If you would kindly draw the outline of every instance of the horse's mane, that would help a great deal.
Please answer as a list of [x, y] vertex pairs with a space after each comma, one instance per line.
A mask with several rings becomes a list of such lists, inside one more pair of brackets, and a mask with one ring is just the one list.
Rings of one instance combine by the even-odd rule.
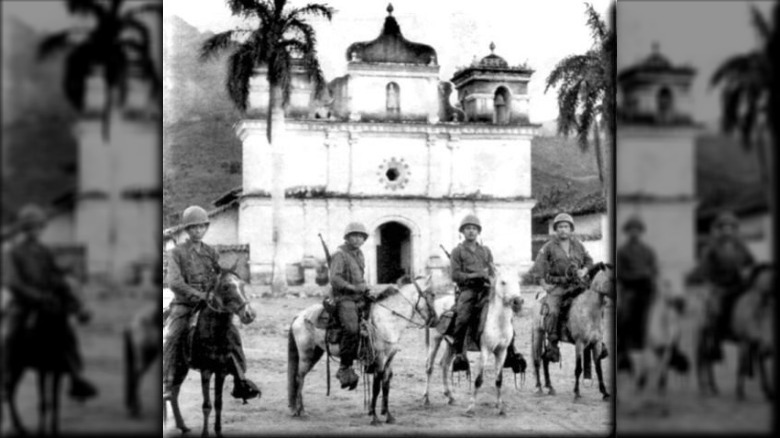
[[398, 287], [392, 286], [388, 286], [390, 287], [385, 288], [382, 292], [377, 295], [374, 301], [377, 302], [382, 301], [386, 299], [399, 293], [400, 293], [400, 289]]
[[586, 274], [589, 281], [591, 283], [597, 273], [608, 268], [610, 269], [614, 269], [611, 264], [602, 262], [598, 262], [591, 267]]
[[773, 267], [771, 263], [766, 262], [762, 262], [754, 266], [751, 271], [747, 283], [748, 286], [746, 290], [750, 290], [754, 288], [756, 282], [761, 274], [765, 271], [771, 271]]

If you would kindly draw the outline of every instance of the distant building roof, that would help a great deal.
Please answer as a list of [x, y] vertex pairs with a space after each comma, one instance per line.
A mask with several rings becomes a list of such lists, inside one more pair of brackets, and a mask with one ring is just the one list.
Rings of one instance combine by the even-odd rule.
[[692, 66], [683, 65], [675, 66], [663, 55], [660, 52], [658, 43], [654, 43], [652, 47], [652, 53], [642, 61], [634, 65], [628, 67], [620, 71], [617, 78], [619, 83], [640, 79], [647, 73], [654, 74], [665, 73], [682, 76], [692, 76], [697, 72]]
[[376, 39], [366, 42], [357, 42], [352, 44], [347, 48], [346, 55], [347, 60], [351, 62], [374, 63], [388, 63], [437, 65], [436, 51], [429, 45], [412, 42], [403, 37], [398, 23], [392, 15], [393, 7], [390, 3], [387, 8], [388, 13], [381, 33]]
[[549, 219], [560, 213], [568, 213], [573, 215], [577, 215], [599, 213], [607, 213], [606, 200], [602, 194], [601, 189], [597, 189], [583, 196], [576, 194], [568, 197], [555, 205], [538, 209], [534, 208], [532, 215], [533, 219], [542, 220]]

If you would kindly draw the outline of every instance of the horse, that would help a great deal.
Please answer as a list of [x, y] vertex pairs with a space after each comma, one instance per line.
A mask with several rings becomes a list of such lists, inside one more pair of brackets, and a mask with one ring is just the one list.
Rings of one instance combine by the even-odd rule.
[[[608, 400], [610, 396], [604, 384], [601, 364], [602, 352], [605, 347], [603, 343], [603, 313], [606, 295], [614, 299], [614, 269], [612, 265], [600, 262], [594, 265], [586, 275], [589, 285], [586, 290], [574, 298], [567, 314], [561, 316], [566, 317], [566, 323], [560, 341], [574, 344], [576, 356], [574, 398], [580, 399], [579, 380], [584, 368], [589, 371], [591, 356], [595, 364], [600, 390], [604, 400]], [[545, 383], [549, 395], [554, 395], [555, 391], [549, 379], [549, 361], [544, 351], [545, 334], [542, 311], [545, 305], [544, 296], [537, 297], [537, 308], [532, 325], [532, 355], [536, 381], [537, 395], [543, 394], [539, 372], [540, 360], [543, 366]]]
[[[203, 423], [202, 436], [208, 436], [208, 421], [212, 407], [209, 392], [212, 374], [215, 378], [214, 398], [215, 418], [214, 429], [217, 436], [221, 436], [221, 423], [222, 395], [225, 378], [235, 366], [229, 347], [231, 330], [235, 330], [232, 320], [233, 315], [237, 315], [243, 325], [254, 322], [255, 314], [244, 290], [244, 283], [233, 268], [221, 270], [213, 287], [206, 292], [205, 305], [200, 312], [191, 337], [191, 356], [186, 364], [177, 369], [173, 378], [170, 401], [177, 428], [184, 433], [189, 431], [182, 418], [178, 402], [178, 395], [189, 369], [199, 369], [201, 374]], [[164, 402], [164, 419], [167, 419], [166, 399]]]
[[[434, 298], [431, 288], [430, 275], [422, 286], [418, 285], [419, 276], [411, 284], [387, 288], [375, 298], [368, 314], [366, 328], [372, 345], [369, 349], [373, 359], [364, 364], [369, 369], [373, 368], [373, 385], [369, 413], [372, 425], [379, 425], [380, 421], [376, 413], [376, 404], [380, 389], [382, 390], [382, 403], [381, 414], [386, 416], [386, 422], [392, 425], [396, 420], [389, 410], [389, 393], [391, 380], [393, 376], [392, 366], [394, 357], [399, 350], [398, 344], [402, 334], [410, 324], [420, 328], [428, 326], [435, 316], [432, 309]], [[305, 378], [327, 349], [330, 355], [338, 356], [339, 344], [327, 344], [324, 325], [317, 323], [324, 309], [323, 304], [314, 304], [300, 312], [292, 321], [288, 333], [288, 405], [294, 418], [304, 416], [303, 389]]]
[[[12, 426], [17, 434], [24, 435], [28, 434], [19, 417], [15, 398], [16, 390], [27, 368], [37, 371], [39, 420], [38, 434], [43, 435], [47, 433], [54, 435], [59, 434], [59, 403], [60, 383], [64, 374], [68, 374], [73, 359], [66, 356], [58, 345], [63, 342], [70, 342], [70, 340], [61, 338], [56, 334], [63, 333], [69, 323], [69, 314], [62, 309], [50, 308], [43, 308], [31, 312], [28, 316], [26, 328], [19, 333], [20, 338], [12, 340], [3, 337], [4, 344], [2, 350], [5, 357], [3, 373], [8, 384], [7, 388], [3, 387], [2, 392], [8, 389], [8, 393], [3, 394], [2, 401], [8, 401]], [[76, 295], [80, 284], [74, 276], [67, 274], [64, 279], [69, 289]], [[81, 313], [78, 318], [81, 323], [87, 323], [90, 317], [88, 313]], [[31, 350], [27, 347], [32, 345], [36, 347]]]
[[649, 311], [642, 350], [637, 368], [637, 378], [636, 382], [638, 392], [643, 390], [651, 374], [659, 392], [663, 392], [665, 388], [668, 370], [672, 368], [685, 374], [688, 369], [688, 359], [681, 351], [680, 344], [682, 336], [682, 327], [686, 309], [685, 297], [674, 292], [668, 279], [661, 281], [659, 290], [654, 294]]
[[774, 352], [773, 320], [774, 296], [772, 288], [773, 273], [771, 264], [760, 264], [754, 268], [749, 282], [750, 286], [746, 292], [738, 298], [730, 321], [733, 334], [739, 350], [739, 358], [737, 374], [736, 395], [739, 400], [743, 400], [745, 396], [744, 389], [744, 377], [753, 377], [753, 366], [757, 361], [762, 391], [768, 400], [773, 400], [773, 390], [769, 383], [766, 368], [766, 360], [773, 356]]
[[154, 303], [147, 306], [136, 313], [131, 321], [123, 330], [124, 361], [125, 373], [125, 404], [130, 416], [134, 418], [140, 417], [141, 407], [138, 395], [140, 380], [154, 362], [161, 354], [159, 343], [162, 337], [163, 323], [165, 315], [161, 314], [158, 303]]
[[[520, 281], [508, 281], [509, 275], [499, 268], [496, 271], [495, 283], [490, 289], [488, 299], [483, 310], [484, 325], [479, 337], [479, 357], [476, 368], [476, 377], [473, 391], [466, 411], [466, 415], [473, 415], [475, 411], [476, 399], [484, 378], [484, 370], [491, 354], [495, 360], [495, 383], [497, 390], [496, 406], [499, 411], [499, 415], [506, 415], [505, 407], [502, 398], [501, 393], [503, 370], [508, 348], [514, 336], [513, 316], [520, 313], [524, 302], [520, 294]], [[429, 392], [431, 379], [435, 358], [444, 336], [442, 332], [434, 331], [434, 336], [427, 355], [426, 368], [427, 379], [426, 388], [423, 398], [423, 404], [430, 405]], [[448, 404], [454, 404], [454, 400], [447, 376], [455, 354], [449, 344], [445, 342], [445, 347], [441, 362], [441, 366], [445, 391], [444, 395], [448, 398]], [[441, 315], [454, 304], [455, 296], [449, 295], [435, 301], [434, 308], [438, 315]]]

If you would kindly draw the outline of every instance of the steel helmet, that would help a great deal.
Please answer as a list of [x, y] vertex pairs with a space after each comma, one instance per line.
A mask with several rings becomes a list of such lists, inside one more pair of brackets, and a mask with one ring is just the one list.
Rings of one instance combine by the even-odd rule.
[[193, 225], [206, 224], [206, 225], [210, 223], [207, 212], [201, 207], [197, 206], [191, 206], [184, 210], [182, 217], [182, 223], [185, 228]]
[[643, 221], [637, 216], [632, 216], [624, 223], [623, 230], [628, 232], [632, 228], [636, 228], [640, 231], [645, 231], [645, 226]]
[[477, 216], [472, 214], [468, 214], [470, 215], [465, 216], [461, 222], [459, 227], [459, 231], [462, 232], [464, 227], [467, 225], [472, 225], [476, 226], [479, 230], [481, 233], [482, 229], [481, 223]]
[[365, 240], [369, 237], [366, 228], [362, 223], [358, 222], [350, 222], [347, 226], [344, 232], [344, 239], [346, 240], [349, 235], [355, 233], [362, 234]]
[[46, 214], [42, 208], [35, 204], [27, 204], [20, 209], [18, 217], [20, 226], [25, 229], [37, 226], [42, 226], [46, 221]]
[[554, 218], [553, 223], [553, 230], [556, 230], [558, 223], [563, 222], [568, 222], [570, 225], [573, 232], [575, 228], [575, 227], [573, 219], [569, 214], [565, 213], [560, 213]]

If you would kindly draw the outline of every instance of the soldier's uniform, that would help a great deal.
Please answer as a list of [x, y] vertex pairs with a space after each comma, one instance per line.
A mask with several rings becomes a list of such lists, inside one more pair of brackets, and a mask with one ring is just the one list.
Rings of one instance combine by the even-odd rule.
[[[167, 332], [163, 352], [163, 382], [164, 398], [169, 397], [171, 388], [174, 382], [183, 379], [189, 369], [186, 338], [189, 332], [190, 321], [197, 309], [205, 302], [206, 292], [215, 285], [220, 271], [219, 256], [216, 250], [203, 242], [196, 244], [188, 240], [176, 246], [169, 254], [167, 280], [169, 287], [174, 294], [167, 319]], [[246, 362], [241, 346], [240, 336], [236, 329], [228, 334], [228, 341], [235, 347], [233, 353], [237, 369], [233, 370], [234, 382], [233, 397], [247, 399], [256, 396], [256, 387], [243, 377], [246, 370]], [[187, 227], [202, 224], [209, 224], [207, 213], [200, 207], [194, 206], [186, 209], [183, 214], [183, 224]]]
[[[65, 273], [58, 267], [50, 250], [35, 238], [26, 238], [11, 247], [3, 256], [3, 282], [11, 294], [11, 300], [4, 314], [5, 344], [8, 351], [18, 351], [19, 343], [23, 343], [26, 336], [37, 330], [41, 318], [45, 318], [48, 329], [44, 335], [47, 339], [47, 353], [52, 353], [51, 348], [58, 349], [59, 356], [63, 358], [63, 366], [72, 377], [71, 396], [77, 399], [85, 399], [97, 395], [97, 389], [80, 375], [84, 365], [79, 351], [76, 334], [67, 319], [68, 315], [76, 314], [83, 323], [89, 316], [82, 303], [72, 292], [65, 279]], [[33, 227], [45, 227], [45, 215], [42, 209], [33, 205], [27, 205], [20, 212], [20, 224], [23, 230]], [[4, 369], [8, 371], [21, 369], [10, 354], [4, 356]], [[4, 374], [5, 389], [10, 390], [8, 386], [15, 377], [9, 372]]]
[[[576, 270], [593, 267], [593, 260], [581, 242], [573, 236], [569, 236], [569, 253], [563, 248], [561, 239], [556, 235], [549, 240], [540, 250], [532, 268], [536, 275], [552, 286], [548, 292], [546, 298], [548, 313], [545, 319], [545, 323], [548, 339], [551, 343], [551, 361], [556, 362], [559, 356], [557, 345], [559, 338], [558, 323], [561, 301], [566, 294], [574, 291], [577, 287]], [[560, 214], [553, 220], [553, 230], [557, 229], [558, 224], [562, 222], [568, 222], [574, 232], [574, 221], [569, 214]]]
[[[747, 285], [742, 273], [755, 264], [755, 260], [744, 242], [735, 235], [731, 236], [720, 235], [714, 238], [704, 250], [701, 259], [701, 270], [703, 275], [713, 286], [713, 292], [716, 299], [717, 327], [720, 337], [729, 335], [728, 325], [730, 311], [733, 306], [738, 295], [743, 292]], [[733, 214], [724, 212], [716, 221], [716, 227], [731, 226], [736, 228], [738, 223]]]
[[[625, 341], [620, 342], [621, 349], [640, 349], [643, 345], [649, 311], [655, 289], [655, 283], [658, 272], [657, 260], [654, 250], [639, 239], [629, 239], [616, 252], [617, 270], [617, 278], [621, 293], [618, 301], [620, 333], [625, 333]], [[640, 233], [646, 229], [640, 218], [632, 217], [625, 224], [623, 228], [627, 233], [636, 228]]]
[[[339, 348], [341, 366], [336, 376], [342, 381], [342, 388], [354, 389], [357, 385], [357, 376], [351, 367], [357, 355], [359, 336], [359, 317], [358, 313], [363, 301], [364, 294], [368, 289], [365, 279], [365, 261], [364, 256], [360, 248], [351, 248], [346, 242], [335, 252], [330, 263], [330, 270], [331, 292], [336, 304], [337, 319], [342, 327]], [[345, 230], [344, 237], [345, 241], [352, 233], [362, 234], [365, 240], [369, 235], [361, 223], [350, 223]]]
[[[472, 334], [476, 334], [482, 310], [488, 299], [491, 283], [489, 278], [469, 278], [470, 274], [488, 272], [488, 277], [495, 278], [492, 253], [488, 247], [475, 242], [473, 249], [462, 242], [451, 251], [450, 259], [452, 280], [457, 284], [459, 291], [456, 300], [455, 318], [447, 331], [445, 339], [452, 344], [452, 350], [458, 355], [452, 369], [457, 370], [464, 366], [458, 364], [466, 360], [463, 356], [466, 332], [470, 326], [472, 330]], [[481, 233], [482, 228], [479, 219], [473, 215], [467, 215], [461, 222], [459, 229], [461, 233], [466, 225], [475, 225]]]

